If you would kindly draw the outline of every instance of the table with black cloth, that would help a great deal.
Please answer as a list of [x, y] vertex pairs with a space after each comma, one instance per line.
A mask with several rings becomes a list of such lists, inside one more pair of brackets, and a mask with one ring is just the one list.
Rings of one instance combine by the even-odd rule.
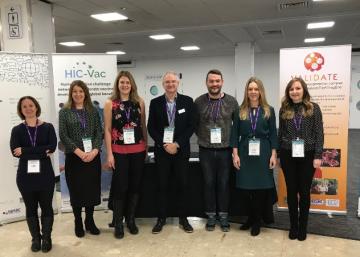
[[[138, 206], [136, 216], [139, 217], [157, 217], [157, 198], [156, 164], [152, 161], [145, 163], [139, 206]], [[205, 217], [204, 208], [203, 183], [202, 173], [200, 164], [197, 160], [193, 162], [189, 162], [188, 193], [187, 197], [188, 201], [188, 216], [195, 217]], [[243, 203], [240, 197], [239, 190], [235, 188], [235, 169], [231, 171], [230, 180], [230, 208], [229, 212], [230, 216], [243, 216], [247, 214]], [[168, 206], [168, 217], [179, 217], [176, 208], [176, 193], [175, 188], [176, 182], [173, 178], [169, 187], [170, 188], [169, 193], [170, 194]]]

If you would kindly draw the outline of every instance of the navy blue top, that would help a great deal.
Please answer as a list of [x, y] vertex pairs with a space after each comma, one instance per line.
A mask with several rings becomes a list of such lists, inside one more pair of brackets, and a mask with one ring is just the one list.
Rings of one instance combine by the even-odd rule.
[[[12, 154], [15, 148], [21, 147], [22, 153], [19, 157], [13, 156], [20, 159], [19, 160], [16, 180], [18, 187], [21, 192], [37, 191], [48, 190], [46, 191], [54, 190], [55, 181], [55, 177], [50, 157], [47, 156], [46, 152], [48, 149], [51, 154], [55, 151], [57, 143], [56, 133], [52, 124], [45, 122], [38, 126], [35, 148], [33, 147], [25, 124], [23, 122], [12, 129], [10, 141], [10, 146]], [[40, 173], [27, 173], [27, 166], [28, 160], [40, 160]], [[35, 127], [29, 127], [30, 134], [33, 137], [35, 133]]]

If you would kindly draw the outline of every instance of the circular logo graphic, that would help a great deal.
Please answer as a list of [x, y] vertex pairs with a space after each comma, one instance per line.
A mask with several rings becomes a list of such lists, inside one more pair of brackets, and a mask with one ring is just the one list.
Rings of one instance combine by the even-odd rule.
[[158, 93], [158, 89], [156, 85], [154, 85], [150, 87], [150, 93], [154, 96], [156, 96]]
[[314, 52], [307, 55], [304, 60], [304, 65], [307, 70], [313, 71], [317, 71], [321, 69], [324, 64], [324, 58], [321, 54], [317, 52]]
[[357, 110], [359, 110], [360, 112], [360, 101], [358, 101], [356, 105]]

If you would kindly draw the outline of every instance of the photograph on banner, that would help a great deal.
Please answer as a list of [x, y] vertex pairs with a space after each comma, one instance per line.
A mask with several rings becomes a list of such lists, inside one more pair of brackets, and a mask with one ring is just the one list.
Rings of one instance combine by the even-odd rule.
[[[103, 110], [105, 101], [111, 96], [114, 81], [117, 75], [117, 70], [116, 55], [88, 54], [53, 54], [52, 58], [56, 114], [58, 122], [58, 115], [60, 110], [68, 100], [68, 93], [71, 82], [75, 80], [82, 80], [87, 84], [93, 105], [99, 114], [102, 126], [104, 128], [103, 119]], [[102, 166], [101, 181], [101, 204], [95, 208], [99, 209], [107, 208], [110, 188], [111, 184], [112, 172], [106, 164], [106, 152], [104, 142], [100, 154]], [[64, 147], [59, 140], [58, 146], [59, 150], [59, 165], [61, 189], [61, 208], [62, 212], [71, 211], [70, 197], [65, 177], [65, 160]]]
[[[321, 109], [323, 117], [324, 137], [324, 147], [322, 155], [322, 163], [320, 168], [316, 169], [312, 184], [311, 193], [311, 211], [328, 213], [329, 212], [342, 214], [346, 213], [347, 166], [348, 150], [348, 132], [350, 85], [351, 65], [351, 45], [342, 45], [340, 46], [331, 46], [300, 48], [280, 49], [280, 98], [283, 97], [287, 83], [293, 78], [300, 77], [306, 82], [312, 101], [318, 104]], [[279, 171], [278, 182], [278, 195], [279, 199], [278, 204], [278, 208], [287, 208], [286, 187], [283, 173]]]
[[[19, 117], [17, 113], [17, 104], [19, 99], [23, 96], [33, 96], [39, 103], [42, 108], [41, 114], [39, 118], [43, 121], [53, 123], [55, 127], [53, 116], [53, 108], [43, 108], [52, 105], [52, 98], [50, 89], [52, 85], [49, 74], [49, 59], [48, 55], [42, 54], [21, 54], [0, 52], [0, 87], [1, 91], [0, 102], [0, 107], [2, 111], [0, 114], [0, 118], [2, 125], [0, 136], [1, 163], [2, 167], [1, 171], [0, 188], [0, 223], [4, 223], [25, 218], [25, 207], [20, 193], [17, 186], [16, 180], [18, 164], [19, 159], [12, 156], [9, 146], [11, 131], [13, 127], [23, 122]], [[53, 203], [54, 211], [57, 212], [55, 200]], [[52, 158], [52, 163], [54, 166], [54, 158]]]

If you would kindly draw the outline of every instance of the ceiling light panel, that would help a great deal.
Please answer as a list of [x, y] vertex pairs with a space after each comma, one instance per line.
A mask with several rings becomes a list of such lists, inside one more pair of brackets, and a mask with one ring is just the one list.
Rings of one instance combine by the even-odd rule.
[[319, 37], [321, 38], [307, 38], [303, 41], [306, 43], [310, 43], [321, 42], [325, 41], [325, 38], [323, 37]]
[[182, 50], [185, 51], [195, 51], [201, 49], [197, 46], [183, 46], [179, 48]]
[[84, 46], [85, 44], [81, 42], [73, 41], [69, 42], [61, 42], [58, 44], [65, 46], [71, 47]]
[[175, 37], [169, 34], [157, 34], [159, 35], [154, 35], [148, 36], [151, 38], [155, 40], [161, 40], [174, 39]]
[[123, 15], [116, 12], [112, 12], [114, 13], [110, 13], [94, 14], [90, 16], [93, 18], [102, 21], [106, 22], [110, 21], [127, 20], [128, 18], [128, 17]]
[[328, 21], [326, 22], [320, 22], [314, 23], [310, 23], [307, 25], [307, 29], [313, 29], [328, 28], [333, 27], [335, 23], [334, 21]]

